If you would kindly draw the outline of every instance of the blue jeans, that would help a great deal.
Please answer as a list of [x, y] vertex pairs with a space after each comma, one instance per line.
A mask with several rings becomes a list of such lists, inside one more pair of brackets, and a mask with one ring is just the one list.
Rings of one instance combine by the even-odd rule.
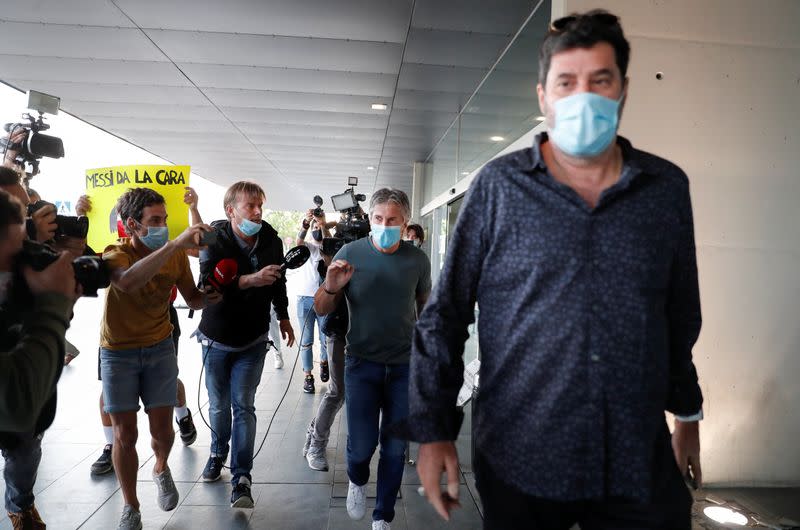
[[3, 473], [6, 486], [5, 497], [5, 507], [8, 512], [17, 513], [23, 512], [31, 508], [34, 503], [34, 496], [33, 491], [41, 458], [41, 445], [42, 435], [31, 435], [18, 446], [10, 450], [2, 449], [2, 455], [5, 461], [5, 466]]
[[392, 365], [374, 362], [347, 354], [345, 358], [345, 402], [348, 426], [347, 455], [347, 470], [350, 481], [359, 486], [366, 485], [370, 474], [370, 462], [380, 439], [380, 457], [378, 467], [376, 505], [372, 515], [373, 520], [393, 521], [395, 513], [394, 508], [404, 469], [405, 441], [385, 434], [385, 429], [408, 417], [409, 364]]
[[147, 347], [118, 350], [100, 349], [100, 370], [103, 387], [104, 409], [106, 413], [118, 413], [130, 411], [138, 411], [140, 397], [146, 411], [153, 408], [174, 407], [176, 403], [178, 365], [172, 335], [155, 344]]
[[[313, 369], [313, 353], [312, 348], [314, 340], [314, 326], [316, 322], [319, 333], [320, 343], [320, 361], [327, 361], [327, 356], [326, 339], [321, 330], [322, 322], [322, 317], [316, 315], [313, 308], [314, 297], [309, 296], [297, 296], [297, 312], [298, 318], [301, 328], [301, 336], [299, 337], [301, 348], [301, 357], [303, 366], [303, 370], [308, 372]], [[309, 316], [309, 312], [313, 313]]]
[[225, 459], [232, 445], [231, 463], [232, 483], [237, 484], [240, 477], [245, 476], [252, 482], [251, 472], [256, 432], [256, 419], [254, 401], [257, 387], [260, 382], [266, 355], [266, 342], [262, 342], [246, 350], [238, 352], [231, 352], [203, 345], [204, 362], [206, 373], [206, 385], [209, 397], [209, 414], [212, 431], [211, 454]]

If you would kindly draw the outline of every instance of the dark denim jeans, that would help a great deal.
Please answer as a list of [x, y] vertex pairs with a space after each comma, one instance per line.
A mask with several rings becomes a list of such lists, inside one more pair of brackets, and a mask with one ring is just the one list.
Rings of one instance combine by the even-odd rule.
[[376, 505], [372, 515], [373, 520], [393, 521], [395, 513], [394, 508], [404, 469], [405, 441], [388, 435], [385, 431], [390, 426], [406, 418], [408, 413], [409, 364], [392, 365], [374, 362], [347, 354], [345, 361], [345, 398], [348, 427], [347, 454], [347, 467], [349, 479], [357, 485], [364, 485], [368, 482], [370, 471], [370, 461], [380, 440], [380, 457], [378, 467]]
[[328, 361], [326, 341], [325, 335], [322, 332], [322, 321], [323, 317], [316, 315], [313, 308], [314, 297], [306, 296], [297, 296], [297, 314], [301, 329], [301, 336], [297, 337], [300, 342], [302, 367], [304, 371], [309, 371], [313, 370], [313, 349], [315, 322], [319, 333], [320, 345], [320, 361]]
[[8, 512], [19, 513], [30, 509], [34, 503], [34, 496], [33, 491], [41, 458], [41, 445], [42, 435], [31, 435], [11, 450], [2, 449], [2, 455], [5, 461], [5, 466], [3, 472], [6, 487], [5, 496], [5, 507]]
[[256, 432], [256, 419], [254, 401], [256, 391], [261, 379], [266, 353], [266, 342], [262, 342], [246, 350], [239, 352], [231, 352], [218, 349], [212, 343], [211, 347], [203, 345], [203, 353], [205, 360], [206, 382], [209, 398], [209, 413], [212, 430], [211, 454], [226, 458], [232, 445], [231, 463], [232, 483], [236, 484], [242, 475], [252, 482], [251, 472]]

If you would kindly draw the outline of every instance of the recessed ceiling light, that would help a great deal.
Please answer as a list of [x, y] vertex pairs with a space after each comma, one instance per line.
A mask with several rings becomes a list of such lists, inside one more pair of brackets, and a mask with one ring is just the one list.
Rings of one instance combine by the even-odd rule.
[[535, 119], [540, 122], [545, 121], [546, 117], [544, 116], [537, 116]]
[[741, 526], [747, 525], [748, 519], [746, 516], [736, 511], [726, 507], [716, 506], [711, 507], [706, 507], [703, 511], [706, 516], [707, 517], [721, 524], [731, 524]]
[[388, 106], [386, 104], [378, 103], [372, 103], [371, 106], [372, 110], [387, 110]]
[[373, 166], [367, 166], [367, 170], [373, 170], [376, 168]]
[[464, 176], [469, 175], [469, 172], [467, 171], [463, 171], [465, 172], [461, 172], [461, 175]]
[[505, 138], [501, 136], [493, 136], [489, 139], [494, 142], [500, 142], [505, 140]]

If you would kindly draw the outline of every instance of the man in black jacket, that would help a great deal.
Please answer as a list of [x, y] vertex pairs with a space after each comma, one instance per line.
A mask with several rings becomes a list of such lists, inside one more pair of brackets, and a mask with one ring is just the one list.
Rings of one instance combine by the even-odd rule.
[[[228, 452], [232, 449], [231, 466], [233, 491], [230, 505], [239, 508], [253, 508], [253, 500], [250, 491], [252, 462], [255, 442], [256, 422], [254, 399], [263, 369], [267, 349], [271, 303], [274, 307], [280, 322], [281, 335], [291, 348], [295, 340], [287, 309], [286, 281], [279, 272], [283, 257], [282, 244], [274, 228], [261, 219], [265, 192], [255, 183], [242, 181], [233, 185], [225, 192], [224, 205], [227, 220], [211, 223], [217, 234], [217, 241], [200, 254], [201, 276], [207, 284], [217, 285], [223, 295], [222, 302], [203, 311], [198, 334], [202, 343], [212, 431], [211, 455], [203, 472], [203, 481], [210, 482], [218, 480]], [[219, 264], [223, 260], [235, 260], [237, 277], [230, 278], [232, 268]]]

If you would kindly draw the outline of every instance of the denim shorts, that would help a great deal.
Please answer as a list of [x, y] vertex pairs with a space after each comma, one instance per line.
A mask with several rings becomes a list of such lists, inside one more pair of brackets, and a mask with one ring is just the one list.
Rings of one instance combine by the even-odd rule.
[[172, 407], [176, 405], [178, 366], [171, 335], [158, 343], [148, 347], [119, 350], [100, 349], [100, 365], [103, 388], [104, 410], [108, 413], [116, 413], [132, 411], [138, 411], [140, 397], [146, 411], [158, 407]]

